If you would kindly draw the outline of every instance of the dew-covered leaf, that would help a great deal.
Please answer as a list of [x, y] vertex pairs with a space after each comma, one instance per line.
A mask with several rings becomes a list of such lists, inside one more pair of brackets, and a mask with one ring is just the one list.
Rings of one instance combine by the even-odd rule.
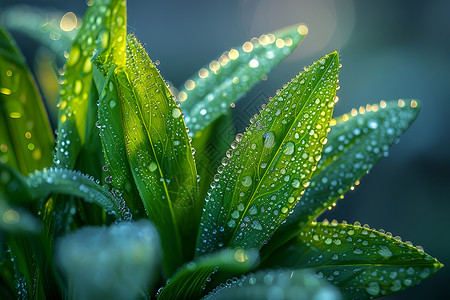
[[50, 125], [39, 92], [22, 56], [11, 37], [0, 27], [0, 162], [7, 163], [24, 174], [43, 168], [52, 164], [52, 152], [54, 145], [54, 140]]
[[276, 270], [266, 270], [246, 275], [239, 279], [230, 281], [220, 286], [214, 291], [206, 296], [204, 299], [218, 300], [223, 299], [268, 299], [303, 300], [316, 299], [339, 300], [341, 296], [338, 290], [324, 280], [317, 279], [312, 273], [301, 270], [278, 269]]
[[267, 248], [276, 248], [275, 244], [279, 245], [296, 235], [298, 231], [316, 218], [325, 209], [332, 206], [340, 197], [354, 185], [359, 183], [358, 180], [371, 169], [376, 162], [384, 156], [388, 155], [389, 148], [398, 140], [399, 136], [409, 128], [420, 112], [420, 103], [416, 100], [399, 100], [388, 102], [383, 101], [378, 105], [368, 105], [364, 108], [360, 108], [359, 112], [355, 109], [331, 122], [333, 126], [327, 137], [329, 141], [322, 151], [322, 157], [311, 179], [311, 184], [292, 212], [276, 233], [267, 246]]
[[[86, 133], [87, 128], [86, 123], [86, 118], [88, 110], [88, 102], [91, 85], [92, 75], [92, 65], [91, 60], [94, 50], [109, 53], [115, 49], [110, 46], [115, 44], [111, 40], [117, 32], [121, 30], [125, 23], [125, 0], [97, 0], [93, 5], [88, 8], [83, 21], [83, 25], [78, 32], [71, 48], [69, 57], [66, 62], [65, 77], [60, 90], [60, 94], [58, 122], [58, 141], [55, 162], [58, 165], [69, 169], [73, 168], [80, 150], [85, 143]], [[103, 51], [108, 48], [110, 51]]]
[[240, 98], [253, 86], [257, 83], [278, 64], [295, 50], [309, 30], [303, 25], [294, 25], [269, 34], [263, 34], [259, 38], [254, 38], [240, 46], [231, 49], [220, 56], [217, 60], [213, 60], [209, 65], [201, 69], [191, 79], [187, 80], [177, 97], [182, 103], [181, 107], [186, 116], [186, 123], [190, 130], [190, 134], [193, 138], [197, 132], [204, 129], [221, 115], [227, 112], [231, 104]]
[[110, 175], [106, 178], [106, 182], [111, 182], [117, 190], [123, 191], [123, 196], [128, 206], [133, 212], [139, 216], [145, 215], [139, 195], [135, 185], [132, 179], [133, 178], [128, 161], [122, 122], [122, 116], [117, 87], [117, 80], [113, 73], [120, 68], [125, 67], [126, 31], [125, 13], [124, 12], [122, 27], [115, 27], [114, 39], [111, 42], [110, 48], [98, 54], [93, 61], [94, 67], [93, 74], [93, 78], [98, 90], [99, 99], [98, 106], [98, 122], [99, 132], [106, 164], [105, 169]]
[[68, 284], [68, 295], [75, 295], [74, 299], [137, 299], [146, 295], [146, 285], [151, 286], [158, 279], [158, 267], [160, 263], [159, 237], [154, 227], [146, 219], [135, 223], [127, 222], [112, 225], [108, 227], [85, 227], [67, 235], [59, 240], [56, 249], [56, 261], [66, 276]]
[[231, 150], [223, 166], [219, 166], [218, 171], [211, 186], [202, 217], [197, 244], [197, 255], [210, 252], [227, 245], [246, 248], [259, 248], [265, 243], [284, 220], [304, 192], [318, 161], [326, 138], [334, 105], [339, 65], [337, 52], [335, 52], [324, 57], [301, 73], [277, 93], [252, 124], [244, 135], [238, 134], [231, 145]]
[[361, 227], [359, 223], [353, 225], [339, 224], [334, 220], [333, 222], [315, 223], [307, 227], [293, 240], [275, 252], [265, 260], [262, 267], [281, 266], [314, 270], [318, 278], [325, 278], [340, 289], [346, 299], [364, 299], [378, 297], [402, 290], [418, 283], [432, 274], [442, 267], [438, 261], [424, 252], [420, 247], [413, 247], [410, 242], [403, 243], [400, 238], [385, 234], [368, 228], [368, 226]]
[[117, 78], [125, 139], [129, 164], [147, 214], [150, 220], [154, 222], [163, 238], [162, 243], [165, 255], [163, 265], [168, 276], [189, 257], [193, 255], [195, 235], [201, 210], [197, 196], [197, 175], [192, 151], [180, 108], [176, 104], [163, 79], [143, 48], [133, 36], [127, 36], [127, 64], [125, 69], [117, 71]]
[[106, 165], [104, 170], [110, 174], [105, 178], [106, 182], [111, 182], [116, 189], [123, 192], [123, 197], [133, 213], [141, 216], [145, 214], [140, 197], [136, 188], [128, 161], [122, 122], [122, 117], [117, 86], [116, 78], [113, 74], [115, 69], [112, 66], [105, 79], [96, 66], [94, 69], [94, 78], [99, 90], [98, 117], [98, 124], [100, 128], [100, 134]]
[[227, 272], [235, 275], [239, 275], [247, 272], [257, 264], [259, 255], [256, 250], [228, 249], [223, 250], [210, 254], [202, 256], [193, 261], [186, 264], [179, 270], [162, 290], [158, 296], [158, 299], [199, 299], [202, 295], [207, 282], [213, 274]]
[[109, 190], [108, 187], [99, 185], [99, 181], [95, 182], [93, 178], [82, 174], [82, 173], [60, 168], [56, 168], [52, 167], [32, 174], [26, 178], [27, 185], [33, 197], [37, 199], [46, 199], [52, 194], [61, 194], [79, 197], [90, 203], [94, 203], [101, 206], [107, 213], [114, 215], [117, 219], [126, 220], [131, 220], [131, 214], [120, 193], [114, 190]]

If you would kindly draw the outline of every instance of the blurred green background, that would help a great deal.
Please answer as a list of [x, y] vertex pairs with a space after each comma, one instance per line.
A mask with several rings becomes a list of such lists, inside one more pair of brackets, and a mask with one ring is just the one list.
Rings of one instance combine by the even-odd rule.
[[[188, 77], [225, 51], [254, 37], [301, 21], [309, 26], [309, 34], [295, 52], [269, 74], [268, 79], [257, 85], [233, 110], [242, 132], [250, 117], [279, 88], [302, 69], [324, 54], [338, 50], [341, 57], [340, 89], [337, 94], [341, 99], [335, 110], [336, 115], [349, 112], [352, 108], [399, 98], [417, 98], [423, 102], [423, 109], [417, 121], [392, 149], [388, 158], [382, 159], [354, 191], [346, 195], [332, 211], [326, 213], [324, 217], [351, 222], [359, 221], [377, 229], [381, 228], [423, 247], [431, 255], [437, 257], [446, 267], [419, 285], [384, 299], [404, 299], [443, 298], [450, 294], [450, 233], [450, 149], [449, 144], [450, 56], [448, 52], [450, 45], [450, 1], [413, 1], [292, 0], [164, 1], [146, 1], [128, 0], [128, 32], [133, 32], [146, 46], [151, 58], [160, 61], [161, 74], [176, 86], [181, 86]], [[0, 12], [9, 6], [27, 4], [67, 12], [71, 11], [81, 18], [86, 8], [86, 1], [30, 0], [0, 0]], [[36, 66], [37, 44], [21, 33], [12, 32], [31, 66]]]

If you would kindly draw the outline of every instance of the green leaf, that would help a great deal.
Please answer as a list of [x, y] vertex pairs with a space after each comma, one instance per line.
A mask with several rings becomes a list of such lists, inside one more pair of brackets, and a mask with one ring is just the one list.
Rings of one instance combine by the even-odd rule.
[[442, 267], [438, 261], [427, 254], [420, 247], [414, 248], [410, 242], [403, 243], [400, 238], [370, 229], [366, 225], [362, 228], [358, 222], [354, 225], [338, 224], [335, 220], [329, 224], [326, 220], [322, 223], [314, 223], [302, 231], [296, 238], [274, 253], [263, 263], [263, 267], [280, 266], [309, 269], [314, 270], [319, 278], [326, 278], [340, 289], [346, 299], [366, 299], [386, 295], [416, 284], [432, 274]]
[[107, 182], [111, 182], [116, 189], [123, 192], [123, 196], [128, 206], [134, 214], [143, 217], [145, 213], [139, 194], [133, 181], [133, 176], [128, 161], [126, 146], [123, 129], [122, 121], [122, 117], [117, 86], [117, 81], [115, 76], [113, 76], [115, 68], [111, 67], [105, 79], [97, 68], [94, 69], [94, 78], [99, 89], [100, 96], [98, 114], [98, 121], [100, 129], [100, 136], [103, 148], [103, 152], [106, 162], [107, 170], [110, 174], [106, 179]]
[[274, 299], [297, 300], [322, 299], [337, 300], [341, 299], [340, 293], [332, 286], [325, 281], [316, 278], [311, 274], [302, 270], [295, 270], [282, 269], [278, 270], [271, 270], [261, 271], [244, 276], [237, 280], [231, 280], [224, 285], [219, 286], [216, 290], [203, 299], [217, 300], [222, 299]]
[[89, 177], [81, 173], [65, 169], [51, 167], [52, 168], [31, 174], [26, 179], [30, 192], [35, 199], [46, 199], [52, 194], [63, 194], [82, 198], [87, 202], [97, 204], [104, 208], [106, 212], [113, 215], [120, 220], [131, 220], [131, 214], [119, 192], [112, 190], [111, 191], [105, 186], [100, 186], [99, 181], [95, 182], [93, 177]]
[[[115, 70], [126, 66], [126, 59], [125, 55], [126, 45], [126, 22], [124, 21], [122, 27], [117, 27], [111, 49], [98, 54], [93, 61], [94, 65], [93, 78], [97, 87], [99, 96], [98, 111], [98, 124], [100, 131], [100, 136], [107, 169], [110, 175], [105, 180], [111, 182], [117, 190], [123, 191], [123, 196], [128, 206], [137, 216], [143, 217], [145, 213], [141, 200], [135, 185], [132, 179], [133, 177], [128, 161], [122, 122], [122, 115], [117, 87], [117, 80], [114, 74]], [[126, 18], [125, 11], [123, 17]]]
[[227, 112], [231, 104], [243, 96], [246, 92], [263, 78], [275, 66], [294, 51], [303, 39], [307, 32], [307, 27], [300, 24], [288, 27], [275, 32], [263, 35], [259, 39], [254, 38], [240, 46], [223, 53], [218, 59], [213, 61], [207, 66], [199, 70], [199, 72], [186, 82], [178, 95], [178, 99], [182, 102], [181, 108], [186, 115], [186, 123], [190, 130], [191, 136], [204, 129], [221, 115]]
[[139, 296], [143, 297], [146, 293], [146, 284], [152, 285], [158, 277], [158, 270], [160, 255], [159, 238], [155, 229], [148, 221], [142, 220], [136, 223], [126, 222], [105, 227], [85, 227], [70, 234], [59, 240], [56, 249], [56, 261], [67, 277], [68, 287], [68, 295], [75, 295], [75, 299], [135, 299]]
[[336, 119], [331, 123], [336, 123], [327, 137], [328, 141], [322, 153], [322, 157], [312, 177], [310, 186], [292, 212], [276, 233], [267, 246], [267, 250], [272, 250], [297, 234], [299, 230], [311, 223], [318, 215], [332, 205], [347, 191], [356, 184], [359, 179], [370, 170], [377, 161], [388, 154], [389, 148], [398, 140], [399, 136], [409, 128], [420, 112], [420, 103], [415, 100], [400, 100], [389, 102], [382, 101], [379, 105], [369, 105], [365, 108], [360, 108], [359, 115], [355, 108], [349, 113]]
[[320, 157], [334, 105], [339, 65], [338, 54], [334, 52], [318, 61], [297, 76], [280, 91], [275, 96], [255, 120], [244, 135], [237, 135], [225, 166], [220, 166], [209, 193], [202, 217], [197, 244], [197, 255], [214, 251], [223, 246], [250, 248], [260, 248], [270, 237], [287, 216], [304, 191]]
[[193, 255], [194, 247], [193, 243], [201, 209], [197, 196], [197, 175], [192, 151], [181, 111], [173, 99], [163, 79], [143, 48], [133, 36], [127, 36], [127, 66], [123, 70], [119, 70], [117, 75], [125, 139], [130, 167], [149, 219], [154, 222], [162, 237], [168, 237], [162, 240], [162, 245], [165, 255], [163, 265], [168, 276], [189, 257]]
[[199, 299], [205, 291], [204, 290], [208, 281], [213, 274], [222, 273], [230, 273], [236, 275], [242, 274], [252, 269], [256, 264], [259, 257], [257, 251], [253, 250], [248, 251], [240, 249], [224, 249], [218, 252], [202, 256], [195, 260], [184, 265], [161, 291], [157, 299]]
[[25, 63], [25, 61], [11, 37], [0, 27], [0, 161], [9, 164], [24, 174], [43, 168], [52, 164], [52, 152], [54, 145], [53, 136], [49, 122], [42, 101], [34, 81]]
[[86, 139], [86, 117], [88, 109], [88, 101], [91, 84], [92, 74], [92, 66], [91, 59], [93, 51], [96, 49], [101, 52], [105, 49], [110, 49], [114, 35], [125, 26], [125, 0], [99, 0], [89, 7], [83, 20], [83, 26], [78, 32], [70, 51], [70, 55], [66, 63], [65, 78], [60, 90], [60, 95], [58, 123], [58, 141], [55, 161], [57, 165], [72, 169], [76, 161], [79, 152]]

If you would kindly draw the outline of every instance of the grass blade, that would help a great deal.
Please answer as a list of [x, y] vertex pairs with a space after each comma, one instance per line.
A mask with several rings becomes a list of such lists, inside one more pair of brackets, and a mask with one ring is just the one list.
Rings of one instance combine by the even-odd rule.
[[316, 299], [322, 299], [337, 300], [341, 299], [339, 292], [325, 281], [318, 279], [313, 275], [302, 270], [277, 269], [271, 270], [260, 271], [253, 274], [246, 275], [241, 278], [221, 286], [204, 298], [214, 300], [225, 299], [267, 299], [303, 300]]
[[314, 223], [303, 230], [296, 238], [282, 248], [275, 252], [263, 262], [263, 267], [269, 267], [273, 265], [314, 270], [318, 277], [327, 279], [341, 290], [346, 299], [367, 299], [387, 295], [418, 283], [438, 270], [443, 266], [438, 261], [427, 254], [420, 247], [415, 249], [410, 242], [403, 243], [399, 237], [394, 237], [368, 228], [368, 226], [361, 227], [359, 223], [353, 225], [339, 224], [335, 221], [330, 223], [326, 221], [322, 223]]
[[237, 135], [231, 146], [233, 150], [226, 166], [220, 167], [212, 185], [202, 217], [198, 241], [197, 255], [210, 252], [227, 245], [246, 248], [260, 248], [270, 237], [287, 216], [303, 193], [316, 166], [328, 131], [335, 98], [339, 65], [338, 54], [334, 52], [318, 61], [297, 76], [280, 91], [275, 96], [256, 119], [244, 135]]
[[190, 134], [193, 138], [196, 133], [205, 128], [223, 114], [227, 112], [231, 104], [240, 98], [264, 76], [270, 72], [272, 68], [278, 64], [295, 50], [307, 33], [307, 27], [303, 25], [294, 25], [266, 35], [262, 35], [259, 39], [255, 38], [239, 47], [234, 48], [223, 54], [216, 60], [212, 61], [208, 66], [200, 69], [198, 73], [186, 82], [177, 97], [182, 102], [181, 107], [186, 116], [186, 123], [190, 130]]
[[225, 249], [215, 253], [203, 256], [193, 261], [188, 263], [181, 268], [161, 291], [157, 299], [199, 299], [204, 293], [208, 281], [213, 274], [230, 272], [234, 276], [247, 272], [256, 265], [259, 257], [257, 251], [247, 251], [240, 249], [235, 250], [229, 249]]
[[92, 126], [86, 126], [86, 118], [88, 111], [88, 102], [91, 85], [92, 75], [92, 68], [91, 58], [95, 49], [101, 50], [110, 48], [111, 41], [113, 36], [116, 32], [116, 27], [122, 26], [125, 21], [122, 16], [125, 9], [125, 0], [99, 0], [89, 7], [83, 20], [83, 26], [78, 32], [70, 51], [70, 55], [66, 63], [65, 78], [60, 90], [60, 96], [58, 122], [57, 150], [55, 154], [55, 163], [59, 166], [71, 169], [74, 167], [76, 160], [81, 148], [85, 144], [87, 131]]
[[194, 239], [192, 234], [196, 230], [201, 208], [197, 196], [197, 175], [193, 156], [181, 111], [173, 99], [163, 79], [143, 48], [133, 36], [128, 36], [127, 41], [127, 64], [126, 69], [120, 70], [117, 74], [125, 138], [130, 166], [145, 208], [150, 220], [155, 223], [162, 237], [162, 246], [166, 255], [163, 262], [167, 276], [171, 273], [193, 253], [194, 245], [189, 243]]
[[33, 79], [26, 65], [23, 57], [19, 51], [11, 37], [0, 26], [0, 148], [0, 161], [9, 164], [18, 170], [24, 175], [52, 164], [52, 152], [54, 145], [53, 136], [48, 118], [44, 108], [43, 103]]
[[31, 174], [26, 179], [30, 192], [35, 199], [46, 199], [52, 194], [61, 194], [84, 198], [87, 202], [97, 204], [103, 208], [110, 214], [114, 215], [118, 220], [131, 220], [131, 214], [120, 194], [114, 190], [109, 191], [108, 187], [99, 185], [99, 181], [94, 181], [93, 177], [89, 177], [78, 172], [65, 169], [57, 168], [52, 168]]
[[310, 186], [292, 212], [276, 233], [267, 246], [267, 250], [273, 250], [294, 236], [304, 227], [311, 223], [323, 211], [330, 207], [364, 175], [369, 171], [378, 160], [387, 155], [390, 147], [397, 141], [401, 134], [407, 130], [417, 117], [420, 111], [420, 103], [415, 100], [401, 100], [388, 102], [383, 101], [378, 105], [368, 105], [364, 108], [360, 108], [358, 113], [355, 108], [348, 114], [343, 115], [331, 123], [335, 123], [327, 137], [328, 141], [322, 153], [322, 157], [312, 177]]

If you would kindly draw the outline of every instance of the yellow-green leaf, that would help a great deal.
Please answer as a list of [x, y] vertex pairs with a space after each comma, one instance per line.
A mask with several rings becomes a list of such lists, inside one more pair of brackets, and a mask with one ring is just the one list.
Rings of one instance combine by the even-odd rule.
[[118, 86], [126, 146], [130, 167], [145, 208], [150, 220], [154, 222], [163, 238], [162, 245], [165, 255], [163, 263], [167, 275], [169, 275], [189, 257], [193, 255], [194, 246], [193, 242], [201, 210], [197, 196], [197, 175], [191, 148], [180, 108], [176, 104], [162, 77], [148, 56], [145, 50], [133, 36], [127, 37], [126, 67], [116, 73]]
[[39, 92], [22, 56], [11, 37], [0, 27], [0, 162], [7, 163], [24, 174], [43, 168], [52, 164], [52, 152], [54, 145], [54, 140], [49, 121], [41, 98]]
[[116, 51], [116, 43], [111, 40], [117, 33], [124, 29], [125, 19], [125, 0], [99, 0], [89, 7], [83, 20], [83, 26], [78, 32], [71, 48], [69, 58], [67, 59], [64, 80], [61, 87], [60, 92], [58, 123], [58, 139], [57, 150], [55, 156], [55, 163], [66, 168], [73, 168], [80, 150], [85, 142], [86, 132], [90, 128], [86, 128], [86, 119], [88, 108], [88, 102], [91, 85], [93, 67], [91, 61], [94, 50], [105, 53], [106, 58], [112, 51]]
[[259, 39], [255, 37], [241, 46], [230, 49], [208, 65], [200, 69], [197, 74], [185, 82], [184, 86], [180, 91], [178, 98], [182, 103], [181, 107], [186, 116], [186, 123], [191, 130], [190, 135], [194, 136], [198, 132], [206, 127], [228, 111], [231, 104], [239, 99], [252, 87], [257, 83], [277, 65], [294, 51], [308, 32], [307, 26], [298, 24], [278, 30], [272, 33], [261, 35]]

